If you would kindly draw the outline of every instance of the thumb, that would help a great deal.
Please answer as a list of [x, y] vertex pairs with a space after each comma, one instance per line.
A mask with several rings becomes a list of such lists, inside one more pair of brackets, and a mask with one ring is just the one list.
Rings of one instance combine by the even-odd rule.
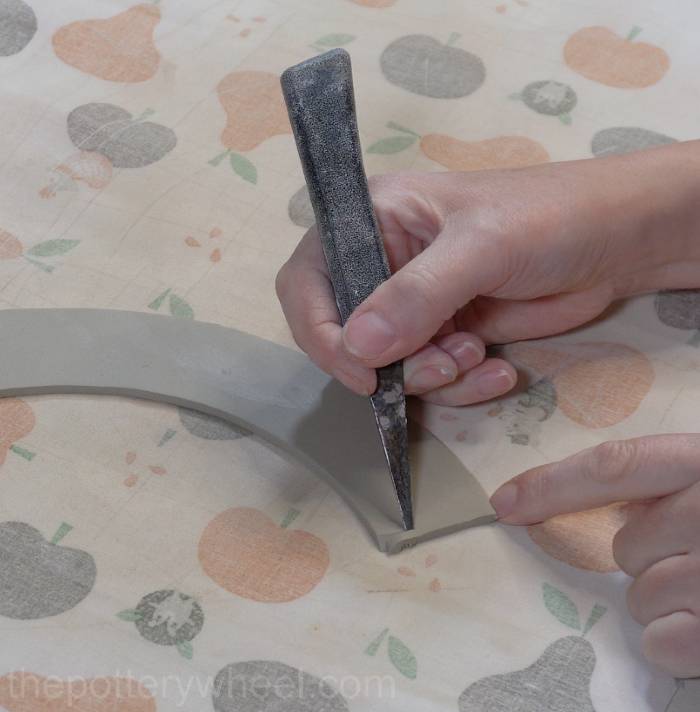
[[490, 500], [502, 523], [523, 525], [539, 522], [559, 514], [581, 511], [621, 501], [644, 500], [665, 496], [687, 488], [700, 480], [700, 435], [693, 434], [651, 436], [627, 440], [605, 442], [558, 462], [534, 468], [519, 475], [499, 488]]
[[494, 282], [498, 278], [493, 269], [486, 271], [484, 265], [496, 265], [499, 261], [491, 248], [472, 244], [450, 227], [446, 227], [440, 235], [424, 250], [378, 287], [353, 313], [343, 329], [343, 343], [348, 352], [369, 366], [379, 367], [408, 356], [426, 344], [455, 312], [488, 287], [486, 278], [493, 276]]

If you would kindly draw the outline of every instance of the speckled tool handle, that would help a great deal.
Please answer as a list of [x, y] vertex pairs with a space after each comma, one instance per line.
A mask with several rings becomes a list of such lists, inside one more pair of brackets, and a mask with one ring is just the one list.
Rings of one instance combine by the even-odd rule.
[[[287, 69], [282, 76], [282, 87], [303, 168], [342, 322], [390, 275], [390, 271], [379, 226], [373, 208], [363, 165], [356, 118], [350, 57], [343, 49], [334, 49]], [[377, 370], [378, 388], [372, 398], [375, 414], [407, 530], [413, 527], [409, 468], [408, 464], [403, 366], [398, 362]]]

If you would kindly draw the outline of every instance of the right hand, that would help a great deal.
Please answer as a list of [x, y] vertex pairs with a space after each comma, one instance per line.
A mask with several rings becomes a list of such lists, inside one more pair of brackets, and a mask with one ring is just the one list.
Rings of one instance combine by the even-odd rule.
[[508, 391], [516, 382], [516, 372], [505, 360], [484, 357], [485, 345], [542, 337], [567, 331], [596, 317], [616, 298], [654, 289], [700, 286], [700, 252], [690, 239], [699, 229], [700, 141], [623, 156], [544, 165], [519, 170], [388, 175], [369, 181], [393, 276], [358, 307], [342, 329], [316, 228], [311, 227], [277, 277], [277, 292], [296, 341], [319, 366], [359, 393], [370, 394], [376, 386], [375, 368], [405, 358], [406, 391], [444, 405], [461, 405], [489, 399]]

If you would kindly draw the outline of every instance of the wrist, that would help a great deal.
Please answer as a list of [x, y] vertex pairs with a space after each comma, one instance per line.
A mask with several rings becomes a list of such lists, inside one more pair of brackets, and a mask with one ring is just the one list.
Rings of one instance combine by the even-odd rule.
[[608, 245], [613, 257], [610, 277], [614, 292], [619, 297], [665, 289], [700, 288], [700, 141], [693, 141], [633, 154], [606, 159], [609, 179], [599, 184], [600, 189], [608, 192], [605, 201], [608, 206], [606, 219], [615, 223], [609, 227], [614, 237]]

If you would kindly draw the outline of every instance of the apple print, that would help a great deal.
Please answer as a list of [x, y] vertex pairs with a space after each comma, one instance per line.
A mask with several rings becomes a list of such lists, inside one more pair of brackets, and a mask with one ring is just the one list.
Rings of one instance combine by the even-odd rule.
[[454, 32], [445, 45], [431, 36], [421, 34], [407, 35], [396, 40], [386, 47], [381, 56], [380, 61], [381, 70], [388, 81], [415, 94], [441, 99], [465, 97], [477, 90], [484, 83], [486, 72], [482, 60], [475, 55], [450, 45], [460, 37]]
[[181, 422], [188, 432], [197, 437], [207, 440], [234, 440], [251, 435], [250, 431], [220, 419], [189, 409], [179, 406], [178, 411]]
[[232, 508], [221, 513], [209, 522], [201, 536], [198, 549], [199, 560], [205, 573], [225, 590], [244, 598], [261, 602], [276, 603], [293, 601], [309, 593], [322, 579], [329, 565], [329, 554], [327, 546], [320, 538], [306, 531], [287, 528], [300, 512], [291, 509], [284, 521], [279, 525], [259, 510], [250, 508]]
[[97, 152], [108, 158], [115, 168], [137, 168], [149, 165], [161, 159], [174, 148], [177, 142], [177, 137], [171, 129], [144, 119], [152, 113], [150, 109], [138, 118], [133, 118], [131, 113], [115, 105], [106, 103], [91, 103], [77, 107], [68, 115], [67, 126], [69, 137], [76, 147], [84, 151]]
[[614, 127], [598, 131], [592, 139], [591, 150], [595, 157], [624, 154], [657, 146], [677, 143], [676, 139], [657, 132], [635, 127]]
[[626, 37], [621, 37], [608, 28], [600, 26], [584, 27], [570, 36], [564, 47], [564, 60], [569, 67], [586, 78], [611, 87], [627, 89], [643, 88], [653, 85], [662, 79], [670, 67], [670, 59], [667, 53], [661, 48], [648, 43], [635, 41], [642, 29], [634, 26]]
[[151, 642], [165, 646], [175, 646], [184, 657], [192, 658], [192, 647], [191, 642], [201, 631], [204, 621], [204, 614], [198, 602], [190, 596], [171, 589], [155, 591], [143, 597], [135, 608], [122, 611], [118, 614], [119, 618], [133, 623], [143, 638]]
[[307, 229], [315, 224], [315, 216], [306, 185], [302, 185], [291, 197], [288, 204], [288, 214], [290, 219], [294, 224]]
[[687, 290], [673, 290], [660, 292], [655, 298], [655, 307], [658, 317], [664, 324], [678, 329], [687, 330], [700, 329], [700, 290], [695, 289]]
[[577, 105], [577, 95], [571, 87], [565, 84], [551, 80], [540, 80], [528, 84], [519, 94], [515, 94], [510, 97], [521, 100], [534, 111], [543, 115], [556, 116], [565, 124], [571, 123], [570, 111]]
[[459, 712], [575, 712], [595, 712], [590, 695], [590, 683], [597, 659], [592, 644], [584, 637], [606, 612], [606, 608], [596, 603], [585, 624], [581, 626], [578, 610], [573, 601], [561, 591], [548, 584], [543, 585], [543, 595], [545, 606], [562, 624], [579, 631], [579, 635], [562, 637], [547, 647], [540, 657], [531, 665], [524, 669], [484, 678], [467, 687], [458, 699]]
[[52, 539], [48, 542], [37, 529], [23, 522], [5, 522], [0, 525], [0, 615], [15, 619], [36, 619], [57, 615], [75, 607], [89, 594], [95, 584], [96, 568], [93, 557], [85, 551], [59, 546], [58, 542], [73, 528], [63, 523]]
[[497, 408], [495, 413], [501, 421], [506, 422], [506, 434], [512, 444], [524, 446], [528, 445], [535, 446], [539, 445], [539, 435], [542, 428], [542, 423], [550, 418], [556, 409], [557, 403], [557, 396], [555, 387], [552, 381], [546, 377], [539, 380], [529, 387], [525, 393], [519, 396], [513, 404], [507, 403]]
[[256, 660], [229, 664], [218, 672], [214, 681], [212, 699], [215, 712], [348, 712], [348, 706], [343, 696], [322, 679], [280, 662], [268, 660]]
[[33, 9], [22, 0], [0, 0], [0, 56], [9, 56], [19, 53], [30, 42], [37, 30], [37, 19]]

